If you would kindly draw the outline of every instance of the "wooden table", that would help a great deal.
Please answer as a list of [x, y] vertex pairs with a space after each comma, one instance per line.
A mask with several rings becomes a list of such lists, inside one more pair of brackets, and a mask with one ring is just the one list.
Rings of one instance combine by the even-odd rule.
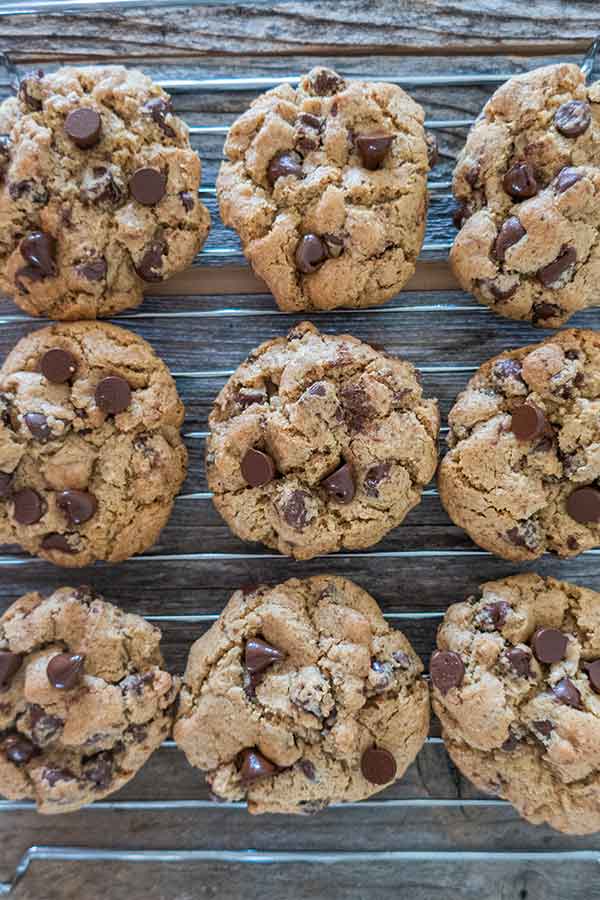
[[[330, 810], [312, 818], [249, 817], [243, 809], [208, 804], [205, 783], [172, 745], [162, 748], [133, 782], [109, 800], [80, 813], [50, 819], [38, 816], [28, 803], [0, 805], [0, 875], [7, 893], [21, 859], [21, 876], [11, 896], [41, 900], [154, 900], [203, 898], [409, 898], [427, 900], [433, 897], [574, 900], [600, 896], [596, 880], [600, 837], [566, 837], [524, 824], [508, 805], [480, 794], [452, 767], [436, 731], [404, 779], [372, 802]], [[598, 2], [444, 2], [440, 0], [298, 2], [208, 3], [188, 8], [127, 9], [124, 3], [100, 11], [0, 17], [0, 47], [9, 51], [21, 70], [90, 60], [134, 63], [161, 80], [265, 77], [276, 80], [305, 71], [317, 61], [336, 66], [344, 75], [403, 79], [436, 127], [443, 159], [432, 175], [432, 198], [425, 254], [408, 289], [382, 309], [314, 316], [319, 327], [380, 343], [421, 366], [426, 394], [439, 397], [444, 416], [474, 366], [498, 351], [540, 339], [543, 335], [527, 325], [500, 319], [457, 290], [447, 265], [452, 159], [464, 140], [467, 126], [497, 83], [507, 75], [558, 60], [579, 60], [600, 28]], [[163, 627], [166, 658], [175, 672], [183, 669], [188, 648], [240, 583], [328, 571], [350, 576], [375, 595], [428, 659], [441, 609], [468, 594], [480, 581], [514, 573], [517, 567], [481, 552], [447, 519], [432, 484], [419, 507], [373, 551], [295, 563], [238, 542], [214, 513], [207, 493], [202, 458], [208, 410], [227, 374], [261, 339], [286, 332], [298, 317], [282, 315], [246, 266], [236, 238], [218, 222], [213, 188], [224, 135], [203, 130], [192, 137], [204, 164], [204, 190], [213, 214], [213, 232], [196, 266], [149, 297], [141, 309], [116, 320], [147, 338], [175, 373], [187, 410], [185, 429], [190, 455], [190, 474], [160, 543], [144, 556], [113, 567], [101, 564], [84, 571], [62, 571], [7, 547], [0, 559], [0, 602], [4, 608], [26, 590], [90, 583], [126, 609], [154, 617]], [[175, 106], [191, 126], [223, 128], [258, 92], [239, 83], [227, 90], [174, 91]], [[598, 556], [584, 555], [567, 563], [546, 557], [535, 569], [600, 589]], [[37, 324], [1, 300], [0, 354]], [[99, 849], [97, 860], [69, 859], [64, 847]], [[573, 318], [572, 325], [600, 327], [600, 312], [590, 311]], [[106, 859], [109, 850], [135, 851], [129, 859]]]

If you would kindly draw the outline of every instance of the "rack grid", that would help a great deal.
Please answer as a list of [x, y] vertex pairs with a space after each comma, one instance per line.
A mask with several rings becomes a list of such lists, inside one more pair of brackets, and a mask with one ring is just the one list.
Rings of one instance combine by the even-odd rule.
[[[456, 583], [474, 583], [512, 570], [455, 533], [442, 513], [434, 484], [426, 489], [420, 510], [381, 547], [367, 552], [341, 553], [317, 560], [304, 574], [337, 568], [360, 580], [378, 598], [377, 567], [384, 567], [385, 618], [422, 636], [422, 654], [431, 651], [435, 629], [449, 600], [463, 597], [453, 593]], [[525, 864], [600, 863], [600, 843], [590, 839], [574, 843], [545, 832], [544, 839], [527, 841], [534, 849], [495, 850], [443, 849], [262, 850], [230, 848], [226, 829], [218, 849], [136, 847], [116, 849], [108, 838], [104, 848], [82, 835], [81, 847], [57, 843], [31, 844], [10, 865], [15, 874], [0, 882], [0, 895], [13, 894], [35, 862], [224, 865], [319, 866], [392, 864], [402, 872], [407, 863], [492, 864], [510, 859]], [[210, 567], [227, 567], [228, 576], [215, 580], [218, 602], [201, 593], [202, 605], [190, 612], [161, 611], [161, 597], [156, 593], [127, 606], [158, 625], [177, 628], [179, 657], [201, 631], [213, 622], [240, 572], [268, 571], [272, 582], [303, 572], [276, 554], [245, 547], [210, 520], [210, 498], [201, 474], [196, 470], [175, 506], [176, 529], [184, 528], [196, 514], [204, 523], [200, 536], [214, 533], [214, 546], [182, 550], [178, 531], [168, 529], [159, 547], [114, 569], [99, 565], [85, 575], [115, 586], [104, 593], [119, 603], [119, 573], [123, 571], [126, 595], [131, 599], [137, 573], [151, 564], [164, 564], [166, 576], [189, 566], [199, 584]], [[211, 308], [202, 308], [203, 297], [192, 293], [172, 301], [152, 297], [141, 309], [116, 316], [115, 321], [136, 329], [156, 345], [183, 321], [200, 343], [222, 322], [227, 326], [223, 334], [245, 327], [241, 339], [229, 342], [227, 368], [193, 367], [198, 358], [206, 366], [210, 354], [182, 345], [179, 331], [174, 346], [165, 340], [165, 354], [186, 402], [199, 389], [202, 394], [201, 407], [193, 410], [193, 422], [186, 422], [185, 437], [194, 465], [199, 467], [209, 401], [249, 348], [274, 331], [283, 332], [296, 318], [274, 309], [274, 302], [255, 294], [211, 297]], [[535, 342], [544, 336], [519, 323], [501, 322], [458, 291], [435, 294], [404, 294], [383, 308], [342, 311], [317, 317], [333, 330], [350, 330], [367, 340], [380, 329], [390, 331], [395, 351], [404, 352], [403, 336], [428, 330], [446, 316], [449, 331], [458, 330], [469, 346], [469, 360], [436, 358], [435, 345], [421, 358], [422, 342], [413, 361], [425, 376], [426, 392], [440, 396], [444, 410], [479, 362], [511, 343]], [[334, 807], [326, 815], [335, 815], [340, 810], [421, 811], [499, 809], [510, 828], [519, 820], [504, 801], [478, 794], [457, 781], [456, 796], [391, 796], [389, 791], [371, 800]], [[215, 812], [246, 816], [243, 803], [216, 804], [205, 798], [135, 799], [135, 779], [124, 796], [91, 805], [78, 819], [93, 829], [93, 818], [108, 812], [116, 817], [133, 810], [150, 814], [198, 812], [203, 827], [209, 827]], [[34, 584], [42, 589], [74, 579], [74, 573], [58, 572], [42, 561], [8, 550], [0, 555], [4, 605]], [[170, 78], [158, 80], [179, 102], [200, 92], [218, 94], [245, 93], [247, 99], [283, 81], [297, 82], [298, 74], [280, 78], [261, 76], [186, 79]], [[397, 566], [410, 562], [410, 579], [424, 560], [453, 570], [447, 597], [441, 588], [438, 602], [429, 596], [422, 609], [394, 599], [395, 581], [402, 571]], [[429, 184], [432, 197], [431, 224], [421, 257], [445, 260], [454, 235], [448, 217], [451, 180], [433, 175]], [[217, 219], [214, 182], [200, 188], [213, 213], [212, 236], [196, 261], [198, 279], [205, 265], [245, 265], [238, 241]], [[409, 89], [495, 88], [514, 73], [447, 73], [384, 77]], [[7, 15], [137, 6], [136, 2], [77, 3], [0, 3], [0, 18]], [[596, 559], [600, 549], [583, 554], [575, 567], [551, 559], [536, 568], [600, 588]], [[5, 302], [0, 308], [2, 354], [33, 322]], [[193, 124], [189, 131], [202, 159], [205, 139], [226, 135], [228, 125]], [[430, 118], [426, 126], [443, 136], [449, 131], [466, 133], [474, 118]], [[18, 829], [20, 814], [33, 815], [33, 803], [4, 801], [0, 803], [0, 822], [11, 814]], [[449, 537], [438, 546], [402, 546], [406, 538], [434, 535], [436, 527]], [[6, 94], [18, 73], [5, 57], [6, 80], [0, 83], [0, 93]], [[305, 832], [288, 818], [278, 825], [301, 843]], [[600, 327], [600, 315], [588, 310], [575, 324]], [[588, 76], [592, 74], [598, 45], [596, 41], [582, 64]], [[424, 749], [443, 752], [443, 740], [432, 732]], [[156, 755], [179, 753], [172, 741], [166, 741]], [[156, 6], [194, 5], [188, 1], [154, 0]], [[470, 570], [467, 579], [457, 576], [456, 566]], [[453, 155], [442, 148], [447, 171]], [[175, 764], [184, 772], [186, 764], [182, 755]], [[518, 835], [535, 830], [521, 824]], [[48, 841], [56, 827], [45, 829]], [[486, 333], [480, 349], [477, 335]], [[120, 818], [114, 818], [117, 839]], [[422, 510], [430, 502], [433, 513]], [[166, 606], [178, 605], [170, 597]], [[345, 74], [343, 59], [338, 68]]]

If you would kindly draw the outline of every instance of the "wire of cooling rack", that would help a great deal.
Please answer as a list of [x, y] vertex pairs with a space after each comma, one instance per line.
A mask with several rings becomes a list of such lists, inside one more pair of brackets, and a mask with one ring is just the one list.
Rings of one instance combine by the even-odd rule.
[[[0, 896], [12, 893], [35, 861], [132, 863], [136, 864], [171, 863], [276, 864], [336, 865], [354, 862], [501, 862], [507, 858], [527, 862], [581, 862], [597, 864], [600, 860], [599, 852], [591, 850], [570, 850], [535, 852], [416, 851], [282, 852], [211, 850], [127, 850], [37, 845], [29, 847], [21, 856], [12, 879], [0, 883]], [[282, 82], [297, 83], [298, 75], [274, 78], [165, 79], [160, 84], [171, 93], [262, 91]], [[507, 807], [506, 802], [493, 798], [459, 798], [428, 797], [389, 799], [385, 797], [345, 805], [345, 808], [449, 808]], [[386, 76], [386, 80], [409, 87], [498, 85], [508, 78], [508, 74], [449, 74]], [[142, 5], [135, 0], [109, 0], [100, 3], [81, 0], [63, 3], [24, 1], [0, 4], [0, 16], [32, 13], [41, 11], [96, 10], [118, 7], [126, 9]], [[205, 800], [174, 800], [111, 800], [94, 804], [87, 813], [91, 816], [96, 812], [191, 810], [213, 808], [212, 802]], [[279, 310], [225, 308], [207, 310], [124, 313], [116, 318], [121, 321], [155, 318], [226, 318], [285, 315]], [[357, 552], [336, 554], [336, 558], [425, 559], [489, 557], [489, 553], [474, 547], [469, 549], [435, 549]], [[174, 554], [148, 554], [132, 558], [131, 562], [143, 564], [148, 561], [176, 561], [279, 560], [279, 554], [234, 552], [230, 553], [205, 552]], [[345, 311], [350, 315], [385, 315], [416, 311], [434, 313], [443, 310], [487, 316], [490, 310], [459, 303], [412, 306], [390, 304], [383, 308]], [[174, 614], [149, 614], [146, 620], [160, 624], [209, 626], [217, 617], [216, 613]], [[241, 257], [241, 250], [233, 237], [229, 246], [208, 246], [199, 256], [204, 263], [212, 257], [227, 263]], [[426, 612], [407, 611], [384, 614], [389, 621], [400, 622], [442, 619], [443, 609]], [[201, 142], [207, 137], [227, 134], [228, 125], [192, 125], [189, 130], [193, 138]], [[465, 129], [472, 125], [473, 119], [429, 119], [426, 126], [432, 130]], [[231, 370], [174, 371], [178, 379], [226, 379]], [[434, 374], [473, 372], [475, 366], [441, 364], [436, 366], [420, 366], [422, 372]], [[5, 554], [0, 557], [0, 567], [39, 565], [42, 560]], [[30, 802], [0, 802], [0, 814], [25, 812], [34, 808]], [[428, 187], [438, 201], [447, 196], [452, 182], [432, 179]], [[445, 254], [452, 243], [448, 240], [427, 240], [422, 252]], [[209, 491], [180, 495], [179, 502], [203, 502], [212, 499]], [[597, 40], [584, 60], [583, 69], [590, 76], [599, 46]], [[154, 0], [154, 6], [194, 5], [195, 0]], [[26, 316], [15, 314], [0, 317], [0, 325], [30, 321]], [[207, 431], [193, 431], [185, 435], [187, 441], [205, 440]], [[215, 198], [215, 185], [207, 185], [200, 189], [203, 197]], [[244, 808], [243, 802], [218, 805], [233, 811]], [[8, 60], [9, 79], [14, 82], [17, 72]], [[423, 492], [426, 497], [437, 497], [436, 488], [430, 487]], [[442, 738], [430, 736], [427, 744], [443, 744]], [[165, 751], [176, 748], [171, 740], [162, 744]], [[591, 550], [588, 555], [600, 555], [600, 550]]]

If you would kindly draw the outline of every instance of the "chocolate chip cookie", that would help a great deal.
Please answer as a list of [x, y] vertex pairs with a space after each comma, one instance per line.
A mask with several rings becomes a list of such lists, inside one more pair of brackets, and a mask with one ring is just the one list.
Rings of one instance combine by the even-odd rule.
[[117, 66], [64, 68], [50, 75], [32, 74], [21, 82], [18, 97], [6, 100], [0, 107], [0, 287], [28, 314], [70, 320], [106, 316], [141, 303], [143, 290], [187, 267], [204, 241], [209, 229], [209, 214], [198, 198], [201, 162], [190, 146], [187, 127], [173, 112], [169, 96], [142, 73]]
[[557, 327], [580, 309], [600, 304], [599, 280], [600, 270], [600, 82], [586, 86], [583, 72], [574, 64], [561, 64], [541, 68], [510, 79], [488, 101], [470, 133], [455, 170], [453, 188], [458, 201], [457, 224], [462, 226], [451, 252], [451, 262], [460, 284], [480, 301], [502, 315], [527, 320], [544, 327]]
[[330, 70], [318, 66], [301, 79], [297, 89], [285, 83], [259, 97], [230, 129], [217, 185], [222, 221], [239, 233], [245, 253], [255, 272], [264, 279], [283, 311], [373, 306], [384, 302], [396, 294], [413, 274], [424, 236], [427, 205], [428, 142], [424, 128], [424, 111], [398, 86], [382, 83], [350, 82]]
[[40, 813], [52, 814], [72, 811], [118, 790], [132, 778], [169, 733], [179, 681], [163, 670], [159, 630], [135, 615], [126, 614], [88, 589], [61, 588], [47, 598], [31, 592], [14, 603], [0, 619], [0, 793], [12, 800], [35, 799]]
[[175, 496], [185, 476], [187, 456], [179, 431], [185, 413], [169, 371], [146, 342], [133, 333], [109, 324], [92, 322], [57, 325], [39, 330], [23, 338], [8, 356], [0, 372], [0, 542], [20, 545], [25, 549], [63, 567], [84, 566], [98, 559], [117, 562], [152, 546], [169, 517]]
[[449, 416], [449, 452], [441, 463], [438, 479], [441, 499], [452, 520], [466, 531], [477, 544], [508, 560], [532, 560], [549, 551], [567, 558], [600, 544], [600, 332], [569, 329], [541, 343], [502, 354], [482, 365], [459, 396]]
[[235, 372], [218, 396], [209, 420], [210, 434], [207, 444], [207, 476], [216, 507], [235, 534], [248, 541], [259, 541], [299, 560], [342, 549], [358, 549], [374, 545], [418, 504], [422, 490], [436, 471], [439, 418], [437, 400], [425, 400], [413, 365], [376, 350], [349, 335], [325, 336], [307, 322], [297, 325], [285, 338], [275, 338], [259, 346]]
[[389, 627], [374, 599], [358, 586], [341, 577], [319, 576], [304, 580], [292, 579], [275, 587], [260, 586], [236, 591], [217, 622], [194, 644], [190, 652], [174, 732], [175, 739], [192, 765], [204, 770], [216, 799], [232, 801], [247, 800], [249, 812], [311, 813], [337, 802], [357, 801], [366, 798], [401, 777], [425, 741], [429, 723], [429, 701], [420, 660], [403, 634]]
[[438, 633], [438, 651], [432, 655], [430, 666], [434, 711], [442, 723], [444, 742], [456, 766], [480, 788], [510, 801], [524, 818], [535, 824], [546, 822], [559, 831], [582, 834], [600, 830], [600, 628], [600, 593], [531, 573], [483, 584], [479, 595], [449, 607]]

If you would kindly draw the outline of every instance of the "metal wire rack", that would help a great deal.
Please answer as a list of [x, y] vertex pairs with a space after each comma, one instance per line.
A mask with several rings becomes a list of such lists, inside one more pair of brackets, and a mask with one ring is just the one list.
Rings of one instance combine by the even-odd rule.
[[[527, 862], [543, 857], [547, 862], [600, 863], [600, 851], [589, 849], [520, 852], [432, 851], [352, 851], [336, 853], [323, 851], [195, 850], [163, 850], [151, 849], [117, 850], [111, 848], [33, 845], [24, 852], [17, 865], [13, 877], [0, 883], [0, 895], [10, 895], [35, 861], [157, 863], [289, 864], [332, 865], [349, 861], [420, 862], [443, 861], [492, 862], [507, 858]], [[283, 82], [297, 83], [297, 74], [282, 78], [256, 77], [201, 79], [165, 79], [159, 83], [172, 94], [243, 91], [251, 95]], [[123, 323], [153, 319], [170, 320], [181, 317], [196, 319], [224, 319], [285, 316], [275, 309], [224, 306], [214, 309], [139, 311], [121, 314], [115, 319]], [[389, 798], [383, 796], [356, 804], [345, 804], [345, 808], [381, 808], [506, 807], [506, 802], [493, 798]], [[407, 87], [467, 86], [496, 86], [504, 82], [510, 74], [458, 74], [449, 72], [433, 75], [385, 76], [385, 80]], [[336, 554], [336, 558], [349, 559], [466, 559], [491, 556], [472, 546], [466, 549], [443, 549], [379, 550]], [[490, 311], [458, 300], [453, 303], [411, 306], [394, 302], [383, 308], [344, 311], [345, 315], [377, 316], [383, 319], [412, 311], [427, 316], [441, 311], [489, 319]], [[214, 809], [212, 801], [201, 799], [145, 800], [114, 800], [94, 803], [87, 812], [90, 817], [101, 810], [122, 811], [135, 809], [156, 813], [167, 810]], [[278, 554], [263, 552], [205, 552], [141, 555], [130, 561], [141, 566], [149, 560], [185, 562], [203, 560], [218, 563], [227, 560], [278, 560]], [[136, 1], [93, 3], [83, 0], [67, 3], [45, 2], [0, 3], [0, 17], [44, 11], [56, 12], [88, 8], [101, 9], [117, 5], [125, 9], [140, 4]], [[230, 234], [226, 245], [209, 245], [198, 255], [197, 264], [204, 265], [213, 258], [223, 265], [243, 259], [237, 238]], [[218, 617], [215, 613], [200, 612], [191, 614], [146, 614], [147, 620], [160, 624], [208, 626]], [[385, 613], [388, 620], [402, 624], [423, 620], [439, 621], [445, 611], [439, 609], [425, 612], [417, 610]], [[180, 384], [190, 379], [224, 381], [234, 369], [172, 372]], [[202, 141], [208, 136], [227, 134], [227, 125], [192, 125], [189, 130], [202, 155]], [[470, 374], [477, 366], [454, 364], [419, 367], [422, 372], [436, 376], [452, 373]], [[474, 123], [472, 119], [428, 119], [428, 130], [467, 129]], [[0, 567], [32, 567], [44, 565], [41, 560], [7, 553], [0, 556]], [[451, 245], [451, 239], [425, 241], [423, 253], [444, 257]], [[428, 186], [434, 198], [450, 198], [451, 181], [431, 178]], [[0, 816], [34, 809], [33, 803], [0, 801]], [[210, 503], [210, 491], [180, 494], [178, 503]], [[4, 67], [9, 79], [0, 82], [0, 94], [8, 92], [17, 72], [4, 56]], [[598, 48], [597, 40], [583, 61], [583, 69], [589, 77], [593, 69]], [[0, 314], [0, 326], [31, 321], [18, 313]], [[207, 431], [186, 431], [185, 438], [190, 447], [206, 439]], [[188, 0], [153, 0], [156, 6], [194, 5]], [[214, 183], [199, 189], [204, 198], [215, 198]], [[244, 803], [219, 804], [219, 809], [243, 810]], [[177, 751], [173, 741], [165, 741], [159, 753]], [[428, 745], [443, 744], [441, 737], [429, 736]], [[427, 497], [438, 496], [433, 484], [423, 494]], [[600, 556], [600, 550], [591, 550], [586, 556]], [[224, 233], [222, 225], [218, 231], [219, 241]]]

